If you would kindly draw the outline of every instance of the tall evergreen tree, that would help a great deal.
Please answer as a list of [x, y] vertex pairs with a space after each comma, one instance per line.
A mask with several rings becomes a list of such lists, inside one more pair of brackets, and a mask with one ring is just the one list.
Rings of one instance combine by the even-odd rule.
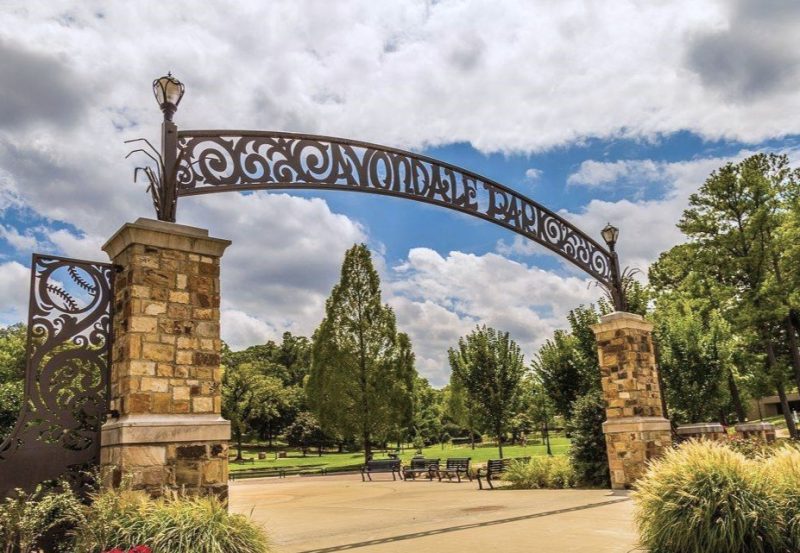
[[339, 283], [335, 285], [326, 303], [325, 317], [313, 336], [311, 368], [307, 386], [309, 402], [324, 431], [330, 435], [345, 438], [359, 437], [363, 442], [366, 460], [370, 458], [372, 442], [376, 438], [385, 438], [407, 415], [407, 398], [414, 392], [409, 385], [409, 374], [413, 372], [413, 357], [407, 336], [398, 338], [393, 310], [381, 302], [379, 277], [372, 264], [370, 253], [365, 244], [355, 245], [346, 252]]
[[520, 389], [520, 384], [525, 371], [522, 354], [519, 347], [510, 337], [509, 332], [501, 332], [483, 325], [459, 340], [458, 347], [449, 349], [449, 358], [451, 367], [467, 391], [470, 401], [481, 407], [482, 416], [498, 441], [499, 455], [503, 457], [503, 439], [513, 412]]

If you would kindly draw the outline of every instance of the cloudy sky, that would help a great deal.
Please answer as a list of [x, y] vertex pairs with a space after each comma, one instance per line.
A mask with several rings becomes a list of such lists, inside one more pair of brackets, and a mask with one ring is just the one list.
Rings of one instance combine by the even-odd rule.
[[[408, 1], [132, 2], [0, 0], [0, 325], [25, 320], [29, 255], [36, 251], [104, 261], [100, 246], [121, 224], [153, 213], [142, 183], [135, 184], [124, 140], [142, 137], [157, 141], [161, 116], [150, 91], [151, 80], [171, 70], [188, 88], [175, 120], [183, 128], [244, 128], [306, 132], [350, 137], [422, 152], [491, 177], [558, 211], [595, 237], [608, 220], [620, 226], [622, 264], [642, 268], [682, 238], [675, 225], [690, 195], [716, 166], [757, 151], [785, 151], [795, 159], [800, 135], [800, 3], [791, 0], [687, 1]], [[446, 349], [478, 322], [509, 330], [530, 356], [555, 328], [563, 327], [568, 309], [598, 298], [587, 277], [526, 240], [484, 221], [417, 202], [368, 195], [308, 192], [223, 194], [181, 199], [177, 222], [209, 228], [212, 235], [234, 240], [223, 260], [223, 337], [236, 349], [279, 336], [284, 330], [309, 335], [322, 318], [324, 301], [337, 278], [343, 252], [356, 241], [369, 244], [382, 274], [384, 298], [396, 310], [399, 328], [412, 335], [420, 371], [437, 386], [447, 382]]]

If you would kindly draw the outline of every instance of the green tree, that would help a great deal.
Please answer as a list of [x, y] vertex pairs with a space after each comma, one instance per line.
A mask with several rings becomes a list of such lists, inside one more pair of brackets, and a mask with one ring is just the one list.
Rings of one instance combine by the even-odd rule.
[[781, 239], [793, 217], [800, 184], [800, 172], [789, 167], [787, 156], [757, 154], [737, 163], [729, 163], [711, 174], [698, 191], [690, 197], [690, 203], [678, 226], [690, 238], [690, 247], [693, 254], [691, 269], [706, 278], [716, 280], [729, 294], [727, 299], [731, 305], [726, 314], [734, 327], [750, 328], [760, 343], [768, 373], [774, 381], [791, 436], [796, 436], [797, 432], [789, 409], [786, 394], [786, 380], [793, 372], [795, 383], [800, 386], [800, 352], [798, 348], [798, 329], [792, 316], [793, 294], [791, 279], [782, 269], [793, 262], [786, 260], [787, 249]]
[[304, 401], [304, 394], [302, 389], [296, 386], [284, 386], [282, 381], [274, 376], [262, 376], [263, 380], [257, 389], [258, 395], [256, 399], [257, 404], [247, 420], [247, 425], [271, 446], [274, 438], [293, 422], [295, 418], [303, 407]]
[[[397, 440], [399, 449], [403, 440], [408, 438], [415, 423], [415, 416], [417, 404], [417, 384], [418, 378], [415, 366], [415, 357], [410, 339], [406, 333], [398, 333], [397, 337], [394, 373], [400, 384], [401, 393], [396, 394], [393, 398], [393, 409], [396, 415], [392, 425], [392, 436]], [[407, 390], [412, 390], [412, 393], [403, 393]]]
[[567, 316], [571, 331], [557, 330], [552, 338], [542, 346], [532, 363], [533, 370], [550, 398], [557, 413], [568, 419], [571, 415], [572, 405], [577, 398], [593, 390], [600, 390], [600, 376], [595, 338], [590, 326], [599, 322], [599, 315], [594, 305], [576, 307]]
[[475, 437], [479, 432], [481, 426], [479, 406], [471, 400], [463, 382], [459, 378], [456, 372], [452, 370], [449, 383], [444, 398], [444, 412], [456, 424], [467, 431], [469, 436], [471, 448], [475, 450]]
[[414, 391], [409, 387], [408, 368], [399, 358], [408, 353], [409, 348], [403, 349], [403, 339], [398, 339], [393, 310], [382, 303], [379, 278], [372, 264], [370, 253], [365, 244], [353, 246], [345, 255], [339, 283], [335, 285], [326, 303], [325, 317], [313, 336], [311, 369], [306, 390], [312, 408], [326, 433], [347, 438], [357, 436], [363, 441], [366, 460], [370, 457], [373, 438], [387, 436], [393, 427], [401, 423], [406, 412], [405, 401], [398, 400], [399, 396], [410, 396]]
[[536, 373], [525, 375], [522, 382], [522, 390], [520, 402], [522, 410], [527, 413], [535, 426], [540, 429], [542, 440], [546, 446], [548, 455], [552, 455], [549, 432], [554, 422], [554, 416], [556, 411], [552, 400], [544, 386], [540, 378]]
[[26, 327], [21, 324], [0, 328], [0, 444], [11, 431], [15, 423], [22, 405], [24, 385], [24, 378], [26, 363], [26, 338], [27, 334]]
[[326, 439], [317, 419], [312, 413], [303, 411], [299, 414], [286, 430], [286, 438], [289, 445], [293, 447], [300, 447], [303, 455], [306, 456], [309, 448], [316, 445], [318, 449], [318, 454], [322, 456], [322, 449], [325, 443]]
[[441, 391], [434, 389], [425, 378], [417, 377], [414, 385], [413, 436], [422, 438], [427, 445], [442, 441], [444, 430], [442, 418]]
[[498, 331], [483, 325], [459, 340], [458, 347], [449, 349], [449, 358], [451, 367], [467, 391], [470, 401], [481, 407], [482, 415], [498, 442], [499, 454], [503, 458], [503, 438], [515, 406], [515, 402], [520, 391], [520, 383], [525, 371], [522, 354], [519, 347], [510, 337], [509, 333]]
[[610, 479], [605, 437], [602, 426], [606, 418], [605, 405], [602, 393], [596, 389], [575, 400], [572, 410], [573, 416], [568, 422], [571, 438], [570, 457], [578, 478], [586, 485], [606, 487], [610, 486]]
[[238, 366], [230, 368], [226, 367], [223, 374], [222, 385], [222, 415], [229, 420], [237, 443], [237, 461], [242, 459], [243, 436], [248, 430], [248, 424], [260, 408], [264, 396], [268, 394], [269, 382], [268, 377], [263, 376], [254, 366], [248, 363], [244, 363]]
[[682, 298], [671, 301], [664, 297], [658, 303], [653, 317], [655, 321], [655, 336], [659, 350], [659, 369], [666, 384], [665, 392], [671, 416], [681, 422], [695, 423], [716, 420], [727, 422], [727, 411], [731, 401], [729, 394], [728, 377], [732, 374], [734, 339], [730, 327], [717, 310], [710, 310], [704, 314], [697, 304], [690, 299]]

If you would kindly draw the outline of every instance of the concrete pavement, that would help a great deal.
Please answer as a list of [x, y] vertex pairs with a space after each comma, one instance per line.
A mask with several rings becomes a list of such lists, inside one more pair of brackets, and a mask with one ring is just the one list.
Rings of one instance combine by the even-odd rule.
[[636, 534], [632, 524], [632, 503], [626, 495], [605, 490], [510, 490], [478, 491], [476, 483], [394, 481], [384, 476], [380, 481], [361, 483], [359, 475], [339, 475], [326, 477], [297, 477], [285, 479], [259, 479], [231, 482], [231, 510], [248, 515], [265, 526], [277, 551], [281, 553], [330, 553], [337, 551], [388, 553], [402, 552], [427, 553], [469, 553], [589, 552], [625, 553], [636, 550]]

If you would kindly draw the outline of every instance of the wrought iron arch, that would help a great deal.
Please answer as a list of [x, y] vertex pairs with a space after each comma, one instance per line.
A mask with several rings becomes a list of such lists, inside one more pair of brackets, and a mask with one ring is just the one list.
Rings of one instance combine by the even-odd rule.
[[483, 219], [513, 231], [551, 250], [595, 278], [610, 294], [616, 309], [624, 311], [626, 306], [620, 278], [618, 259], [613, 247], [607, 249], [561, 216], [524, 195], [488, 178], [460, 167], [422, 155], [372, 143], [326, 136], [269, 131], [208, 130], [181, 130], [169, 119], [165, 119], [162, 128], [162, 148], [160, 153], [144, 140], [154, 155], [142, 148], [133, 151], [146, 154], [158, 164], [158, 171], [140, 167], [147, 177], [158, 219], [174, 222], [178, 197], [230, 191], [297, 189], [344, 190], [392, 196], [433, 204]]

